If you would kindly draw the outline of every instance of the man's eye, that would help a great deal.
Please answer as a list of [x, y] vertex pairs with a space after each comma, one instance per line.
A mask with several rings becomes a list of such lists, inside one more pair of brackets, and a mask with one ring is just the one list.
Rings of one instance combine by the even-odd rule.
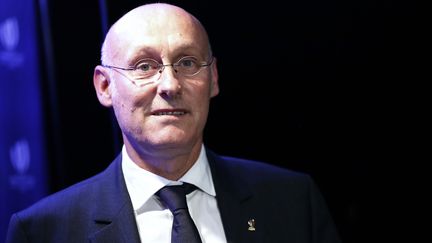
[[195, 60], [191, 59], [183, 59], [185, 60], [180, 60], [182, 61], [178, 64], [182, 67], [188, 68], [195, 67], [197, 65]]
[[136, 65], [136, 69], [137, 71], [146, 72], [150, 72], [158, 69], [158, 63], [156, 61], [148, 60], [144, 60], [142, 61]]
[[138, 65], [136, 69], [139, 71], [143, 71], [146, 72], [151, 70], [152, 69], [152, 65], [148, 63], [142, 63]]

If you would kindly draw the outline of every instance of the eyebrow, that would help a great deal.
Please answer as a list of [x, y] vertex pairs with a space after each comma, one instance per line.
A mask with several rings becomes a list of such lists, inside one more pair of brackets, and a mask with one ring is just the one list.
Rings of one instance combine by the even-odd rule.
[[202, 50], [199, 47], [195, 42], [188, 42], [190, 43], [186, 43], [182, 44], [176, 48], [177, 49], [173, 51], [174, 55], [178, 57], [179, 56], [182, 54], [186, 54], [192, 52], [197, 55], [204, 55], [204, 57], [206, 57], [208, 52], [201, 53]]
[[129, 65], [131, 66], [136, 64], [136, 62], [140, 60], [144, 57], [149, 57], [153, 58], [157, 56], [159, 56], [159, 52], [153, 48], [151, 47], [145, 46], [141, 48], [136, 52], [134, 53], [128, 62]]
[[[202, 57], [205, 58], [207, 57], [207, 52], [202, 53], [193, 42], [188, 42], [190, 43], [185, 43], [181, 44], [178, 46], [176, 46], [176, 49], [172, 51], [171, 55], [176, 59], [183, 57], [181, 56], [190, 55], [194, 55], [200, 57], [203, 55]], [[140, 60], [148, 57], [154, 59], [158, 61], [160, 61], [156, 59], [160, 59], [160, 52], [156, 49], [152, 47], [146, 46], [142, 46], [138, 51], [133, 54], [131, 58], [128, 62], [129, 65], [134, 65]]]

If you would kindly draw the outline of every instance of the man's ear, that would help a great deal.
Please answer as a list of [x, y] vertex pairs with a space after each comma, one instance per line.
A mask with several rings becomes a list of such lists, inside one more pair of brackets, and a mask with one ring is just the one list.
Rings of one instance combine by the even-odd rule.
[[110, 76], [107, 69], [100, 65], [99, 65], [94, 68], [93, 82], [98, 99], [101, 104], [106, 107], [111, 107], [112, 105], [111, 92], [110, 85], [111, 83]]
[[214, 58], [213, 62], [211, 66], [211, 82], [210, 93], [210, 97], [214, 97], [219, 94], [218, 76], [218, 72], [217, 68], [216, 57], [212, 57]]

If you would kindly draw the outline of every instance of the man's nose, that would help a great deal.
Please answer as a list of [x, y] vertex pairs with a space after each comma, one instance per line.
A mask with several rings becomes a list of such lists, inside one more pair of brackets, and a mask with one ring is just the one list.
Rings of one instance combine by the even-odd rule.
[[159, 70], [160, 74], [158, 88], [158, 93], [162, 96], [173, 98], [180, 94], [181, 88], [181, 84], [178, 78], [177, 72], [172, 65], [165, 65]]

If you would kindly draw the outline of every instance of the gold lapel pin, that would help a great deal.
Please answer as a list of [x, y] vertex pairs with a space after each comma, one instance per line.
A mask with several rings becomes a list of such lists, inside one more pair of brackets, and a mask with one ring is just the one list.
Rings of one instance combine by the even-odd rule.
[[255, 219], [252, 219], [248, 220], [248, 227], [249, 225], [248, 230], [249, 231], [254, 231], [256, 230], [255, 225]]

